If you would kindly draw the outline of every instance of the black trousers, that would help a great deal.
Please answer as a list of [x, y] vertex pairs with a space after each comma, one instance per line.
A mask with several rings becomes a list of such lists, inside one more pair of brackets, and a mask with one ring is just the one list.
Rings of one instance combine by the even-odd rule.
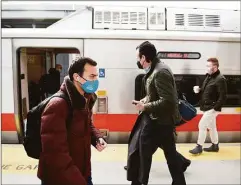
[[[187, 163], [188, 159], [183, 156], [182, 154], [177, 151], [176, 152], [177, 157], [179, 161], [179, 162], [181, 165], [182, 166], [185, 164], [183, 163]], [[158, 147], [161, 148], [163, 151], [163, 147], [161, 146]], [[158, 149], [158, 148], [157, 147], [157, 149]], [[154, 151], [154, 153], [155, 153], [155, 152]]]
[[[138, 172], [142, 174], [139, 176], [143, 178], [142, 179], [138, 179], [139, 182], [142, 182], [142, 184], [148, 184], [150, 171], [152, 162], [152, 156], [159, 147], [163, 150], [172, 179], [173, 180], [172, 185], [186, 185], [184, 174], [182, 169], [183, 161], [187, 160], [181, 155], [181, 154], [176, 151], [176, 146], [173, 131], [173, 127], [168, 125], [162, 125], [157, 122], [153, 121], [150, 121], [152, 122], [148, 124], [143, 127], [140, 137], [139, 147], [140, 153], [139, 151], [140, 157], [145, 160], [140, 160], [140, 168], [143, 169]], [[135, 182], [131, 183], [135, 185]]]

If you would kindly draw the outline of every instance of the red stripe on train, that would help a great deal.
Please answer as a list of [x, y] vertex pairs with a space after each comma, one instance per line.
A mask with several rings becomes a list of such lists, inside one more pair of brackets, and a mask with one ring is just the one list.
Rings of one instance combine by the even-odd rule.
[[1, 126], [1, 130], [4, 131], [16, 131], [15, 119], [14, 114], [8, 113], [2, 113], [1, 116], [1, 122], [2, 120]]
[[[106, 114], [108, 115], [101, 114], [98, 114], [94, 115], [94, 122], [95, 126], [99, 128], [104, 129], [108, 128], [110, 132], [111, 131], [121, 131], [126, 132], [131, 131], [137, 117], [137, 115], [133, 114]], [[218, 115], [217, 118], [217, 127], [219, 131], [239, 131], [241, 130], [241, 126], [240, 115], [238, 114], [228, 114], [223, 115]], [[194, 119], [187, 123], [177, 128], [177, 131], [198, 131], [198, 124], [200, 120], [202, 115], [197, 115]]]
[[[104, 129], [109, 129], [109, 131], [118, 132], [126, 132], [131, 131], [137, 117], [137, 115], [135, 114], [95, 114], [94, 117], [94, 124], [97, 128]], [[241, 130], [241, 126], [240, 115], [238, 114], [224, 114], [222, 115], [218, 115], [217, 120], [217, 127], [219, 131], [239, 131]], [[16, 131], [16, 127], [15, 123], [14, 114], [7, 114], [3, 113], [2, 115], [1, 113], [2, 123], [2, 131]], [[198, 123], [202, 115], [199, 115], [192, 120], [184, 125], [177, 128], [177, 131], [198, 131]]]

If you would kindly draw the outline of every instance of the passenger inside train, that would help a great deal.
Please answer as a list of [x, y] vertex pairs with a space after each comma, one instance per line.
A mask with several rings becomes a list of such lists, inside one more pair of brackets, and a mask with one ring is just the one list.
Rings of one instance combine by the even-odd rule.
[[[54, 48], [56, 49], [50, 48], [20, 48], [19, 51], [19, 60], [23, 63], [21, 64], [27, 63], [26, 67], [22, 65], [20, 66], [22, 75], [22, 93], [21, 91], [22, 96], [27, 98], [23, 98], [23, 102], [24, 118], [27, 112], [31, 109], [36, 106], [42, 101], [48, 97], [49, 97], [58, 91], [65, 75], [67, 75], [67, 71], [69, 64], [69, 60], [72, 60], [71, 56], [79, 53], [79, 50], [69, 48], [63, 49], [65, 48]], [[29, 85], [25, 86], [25, 84], [26, 83]], [[65, 69], [63, 71], [63, 65]]]
[[55, 68], [50, 68], [48, 72], [48, 74], [44, 74], [40, 79], [40, 85], [41, 93], [43, 96], [43, 101], [46, 98], [51, 96], [59, 90], [60, 84], [60, 72], [56, 69], [57, 67]]

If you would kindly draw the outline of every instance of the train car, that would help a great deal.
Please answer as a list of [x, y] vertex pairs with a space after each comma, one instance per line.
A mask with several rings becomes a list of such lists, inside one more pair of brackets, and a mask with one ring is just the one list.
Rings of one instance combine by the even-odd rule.
[[[138, 96], [139, 78], [143, 71], [137, 68], [135, 48], [141, 43], [147, 40], [151, 42], [156, 46], [159, 58], [171, 67], [175, 75], [178, 90], [184, 93], [190, 103], [196, 106], [199, 115], [184, 125], [177, 128], [178, 135], [177, 142], [189, 143], [197, 141], [198, 123], [203, 113], [198, 108], [198, 101], [193, 91], [193, 86], [201, 84], [205, 77], [206, 69], [206, 62], [209, 57], [218, 57], [220, 64], [220, 69], [227, 79], [228, 91], [227, 100], [222, 111], [217, 118], [217, 126], [219, 133], [220, 142], [240, 142], [240, 108], [241, 104], [240, 39], [240, 24], [237, 32], [237, 26], [240, 20], [240, 14], [235, 23], [231, 22], [232, 30], [228, 29], [226, 24], [219, 24], [220, 30], [217, 25], [207, 30], [196, 23], [189, 22], [194, 17], [201, 15], [201, 10], [195, 10], [198, 14], [193, 14], [193, 9], [188, 13], [189, 23], [195, 25], [184, 28], [180, 27], [182, 15], [172, 9], [166, 9], [162, 12], [165, 18], [164, 27], [159, 25], [152, 29], [148, 16], [151, 11], [146, 11], [146, 27], [140, 23], [138, 29], [132, 29], [131, 21], [118, 27], [113, 23], [114, 27], [106, 29], [106, 24], [101, 24], [97, 20], [97, 11], [106, 11], [99, 8], [91, 10], [90, 21], [95, 22], [89, 27], [85, 25], [85, 29], [59, 29], [55, 28], [49, 29], [2, 29], [2, 110], [1, 114], [2, 124], [1, 130], [2, 134], [2, 143], [21, 143], [25, 129], [26, 115], [31, 107], [30, 103], [31, 99], [30, 90], [31, 82], [37, 82], [50, 68], [60, 63], [63, 67], [61, 78], [67, 75], [68, 66], [75, 57], [81, 56], [90, 57], [98, 62], [100, 86], [97, 93], [98, 99], [94, 107], [94, 125], [103, 131], [109, 143], [126, 143], [130, 132], [137, 117], [137, 112], [130, 102]], [[204, 16], [206, 21], [210, 18], [210, 13], [206, 12]], [[213, 24], [217, 24], [217, 16], [212, 14], [215, 20]], [[182, 16], [186, 18], [186, 8]], [[224, 19], [227, 12], [220, 17]], [[200, 22], [200, 16], [195, 20]], [[176, 26], [171, 26], [172, 20]], [[175, 13], [173, 18], [171, 12]], [[158, 12], [154, 14], [158, 17]], [[126, 28], [122, 27], [128, 24]]]

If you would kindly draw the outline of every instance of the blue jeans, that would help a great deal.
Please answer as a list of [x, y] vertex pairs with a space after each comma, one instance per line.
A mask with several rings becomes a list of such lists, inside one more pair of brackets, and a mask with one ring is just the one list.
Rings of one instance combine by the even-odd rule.
[[[93, 185], [92, 179], [91, 175], [89, 178], [88, 176], [87, 185]], [[41, 185], [46, 185], [42, 180]]]

